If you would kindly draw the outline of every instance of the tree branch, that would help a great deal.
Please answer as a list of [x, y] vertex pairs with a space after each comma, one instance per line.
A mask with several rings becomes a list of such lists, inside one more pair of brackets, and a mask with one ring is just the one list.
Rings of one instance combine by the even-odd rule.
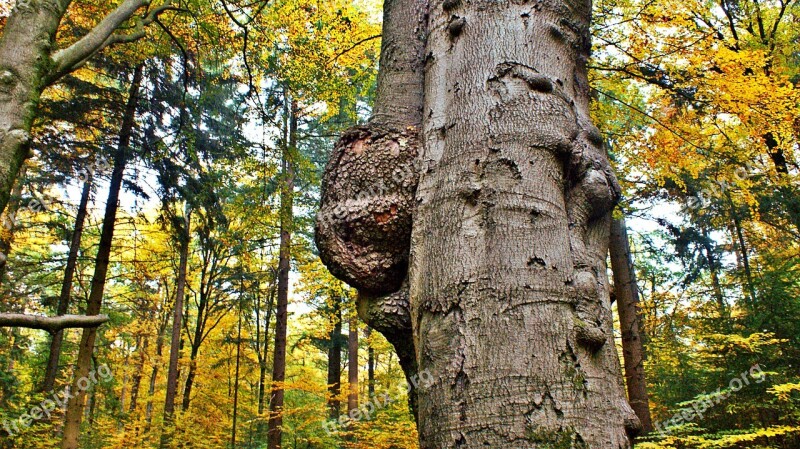
[[7, 313], [0, 313], [0, 327], [20, 327], [34, 329], [45, 330], [52, 334], [67, 328], [93, 328], [101, 325], [109, 320], [109, 316], [105, 315], [83, 316], [85, 315], [65, 315], [54, 317]]
[[606, 97], [611, 100], [617, 102], [642, 115], [653, 121], [669, 132], [698, 150], [704, 150], [704, 148], [696, 144], [668, 126], [662, 121], [652, 115], [641, 109], [610, 94], [592, 87], [590, 89], [595, 92]]
[[69, 47], [57, 51], [53, 56], [53, 68], [46, 82], [50, 84], [74, 70], [98, 52], [113, 44], [132, 42], [144, 37], [146, 33], [144, 28], [156, 20], [161, 13], [170, 9], [175, 9], [172, 5], [172, 0], [165, 0], [164, 4], [151, 10], [145, 17], [136, 20], [135, 31], [128, 34], [115, 34], [119, 27], [128, 20], [141, 8], [150, 4], [152, 0], [126, 0], [99, 23], [87, 34]]

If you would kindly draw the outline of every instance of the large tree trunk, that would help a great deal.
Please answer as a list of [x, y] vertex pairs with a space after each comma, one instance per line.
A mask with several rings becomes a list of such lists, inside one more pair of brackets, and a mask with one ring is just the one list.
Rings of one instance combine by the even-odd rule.
[[39, 103], [41, 94], [47, 84], [47, 78], [51, 70], [51, 62], [50, 53], [60, 21], [70, 3], [66, 0], [44, 0], [35, 2], [29, 1], [25, 2], [19, 1], [6, 22], [0, 42], [0, 213], [5, 209], [20, 167], [29, 154], [30, 133]]
[[649, 407], [649, 400], [644, 365], [645, 354], [643, 346], [642, 329], [639, 311], [639, 292], [631, 254], [627, 231], [624, 219], [614, 219], [612, 223], [610, 237], [610, 255], [614, 284], [614, 292], [617, 302], [622, 338], [624, 371], [629, 401], [641, 423], [643, 432], [650, 432], [654, 429]]
[[[89, 173], [84, 183], [73, 232], [58, 304], [57, 312], [59, 316], [66, 314], [69, 307], [73, 282], [85, 220], [87, 213], [93, 180], [93, 175]], [[64, 334], [61, 330], [53, 335], [51, 341], [48, 362], [41, 391], [48, 392], [52, 390], [59, 370], [59, 361]]]
[[359, 371], [358, 350], [359, 341], [358, 336], [358, 317], [352, 317], [349, 324], [348, 347], [348, 380], [349, 384], [348, 405], [348, 414], [359, 407], [358, 374]]
[[419, 390], [419, 430], [422, 449], [504, 447], [630, 448], [628, 432], [641, 427], [626, 399], [613, 334], [606, 265], [611, 210], [620, 192], [609, 166], [600, 133], [590, 122], [587, 69], [591, 0], [526, 2], [440, 1], [431, 3], [423, 132], [425, 138], [413, 229], [409, 277], [413, 332], [420, 372], [428, 373], [433, 380]]
[[342, 328], [341, 298], [333, 297], [333, 309], [331, 316], [332, 327], [329, 336], [330, 344], [328, 350], [327, 381], [329, 397], [328, 399], [329, 417], [335, 420], [339, 418], [340, 410], [341, 376], [341, 358], [342, 348], [341, 344]]
[[[284, 386], [286, 367], [286, 348], [287, 342], [289, 274], [291, 267], [291, 236], [294, 220], [293, 212], [294, 192], [294, 160], [297, 149], [297, 118], [298, 110], [297, 105], [293, 100], [291, 106], [287, 106], [288, 125], [286, 134], [284, 138], [284, 149], [282, 157], [282, 182], [280, 198], [280, 236], [276, 320], [272, 381], [268, 427], [268, 449], [281, 449], [284, 397]], [[286, 98], [287, 104], [290, 99]]]
[[[397, 64], [415, 58], [426, 70], [422, 134], [424, 151], [417, 165], [414, 124], [410, 135], [361, 129], [343, 135], [327, 168], [315, 235], [321, 256], [332, 273], [359, 289], [359, 314], [394, 343], [407, 375], [419, 369], [423, 383], [418, 395], [421, 448], [469, 447], [631, 447], [627, 433], [635, 433], [641, 426], [625, 397], [618, 357], [614, 347], [606, 265], [611, 209], [619, 197], [619, 188], [609, 166], [600, 133], [589, 121], [587, 65], [591, 2], [476, 3], [447, 0], [430, 3], [429, 22], [425, 25], [425, 2], [386, 2], [381, 74], [411, 68], [410, 80], [421, 73], [421, 66]], [[377, 97], [376, 118], [386, 101], [418, 101], [423, 95], [407, 95], [417, 85], [381, 75], [386, 90], [398, 89], [396, 100]], [[411, 213], [414, 213], [408, 288], [404, 288], [405, 266]], [[398, 180], [395, 174], [409, 165], [420, 169], [418, 191], [413, 173]], [[392, 182], [391, 187], [370, 191], [371, 183]], [[416, 51], [429, 29], [427, 50]]]
[[[86, 315], [99, 315], [101, 308], [112, 243], [120, 191], [122, 184], [125, 168], [130, 156], [130, 144], [134, 130], [136, 113], [144, 66], [140, 64], [136, 67], [129, 91], [129, 97], [124, 112], [119, 137], [118, 147], [115, 157], [98, 250], [87, 307]], [[69, 401], [66, 413], [62, 445], [62, 449], [77, 449], [79, 444], [78, 440], [85, 396], [85, 392], [78, 389], [78, 381], [88, 375], [90, 368], [97, 328], [85, 329], [82, 336], [72, 390], [76, 394]]]
[[161, 449], [167, 448], [171, 442], [173, 434], [175, 403], [178, 385], [178, 363], [180, 358], [183, 311], [183, 306], [187, 274], [187, 268], [191, 235], [191, 209], [187, 206], [184, 213], [184, 223], [179, 231], [180, 257], [176, 283], [176, 297], [174, 306], [172, 331], [171, 335], [170, 352], [164, 412], [164, 424], [165, 428], [161, 435], [160, 444]]

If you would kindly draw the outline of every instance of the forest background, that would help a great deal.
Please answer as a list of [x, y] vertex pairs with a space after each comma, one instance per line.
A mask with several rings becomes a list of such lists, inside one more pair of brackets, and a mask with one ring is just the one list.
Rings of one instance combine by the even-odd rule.
[[[86, 376], [76, 369], [83, 332], [0, 328], [0, 448], [59, 448], [72, 426], [80, 448], [176, 447], [193, 448], [266, 448], [272, 393], [284, 390], [283, 446], [295, 448], [416, 448], [418, 436], [407, 403], [405, 380], [390, 343], [356, 319], [354, 291], [330, 275], [318, 259], [312, 236], [321, 175], [338, 134], [369, 117], [380, 48], [380, 4], [366, 0], [295, 0], [249, 1], [179, 0], [148, 24], [131, 22], [122, 29], [143, 30], [146, 37], [106, 48], [45, 91], [33, 134], [32, 157], [24, 164], [3, 217], [0, 244], [0, 312], [47, 315], [86, 314], [100, 297], [109, 321], [98, 329]], [[638, 289], [645, 371], [654, 431], [639, 440], [641, 448], [794, 448], [800, 446], [800, 67], [800, 2], [788, 0], [601, 0], [594, 2], [594, 56], [590, 62], [594, 120], [602, 130], [625, 195], [616, 217], [627, 220]], [[106, 1], [74, 1], [58, 31], [57, 41], [64, 46], [79, 39], [114, 8]], [[277, 302], [281, 255], [291, 266], [288, 315], [279, 313]], [[85, 377], [86, 406], [66, 404], [65, 387]], [[284, 360], [275, 358], [275, 330], [283, 321], [289, 327]], [[0, 0], [0, 27], [4, 27], [14, 2]], [[171, 394], [168, 364], [174, 352], [177, 363]], [[272, 382], [277, 363], [286, 369], [285, 381]], [[281, 234], [291, 232], [291, 244], [281, 251]], [[78, 420], [64, 419], [71, 407]]]

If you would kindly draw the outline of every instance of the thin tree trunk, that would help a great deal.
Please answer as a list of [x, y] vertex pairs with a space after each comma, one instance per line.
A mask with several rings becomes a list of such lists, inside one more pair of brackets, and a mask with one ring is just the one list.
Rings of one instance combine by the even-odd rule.
[[263, 414], [265, 409], [266, 385], [266, 375], [268, 366], [269, 340], [269, 324], [271, 320], [275, 299], [275, 287], [273, 286], [270, 290], [267, 308], [267, 313], [265, 319], [265, 326], [263, 336], [263, 346], [262, 355], [259, 361], [259, 379], [258, 412], [259, 416]]
[[[152, 421], [153, 403], [153, 397], [155, 393], [155, 388], [159, 370], [159, 366], [163, 352], [164, 338], [169, 321], [169, 314], [167, 313], [161, 321], [159, 327], [156, 343], [156, 363], [154, 363], [151, 372], [148, 390], [148, 397], [145, 414], [145, 418], [147, 426], [146, 430], [147, 432]], [[169, 304], [169, 300], [170, 296], [168, 286], [165, 289], [165, 304]]]
[[182, 400], [182, 411], [188, 411], [190, 404], [192, 391], [196, 374], [197, 364], [197, 358], [199, 354], [199, 348], [203, 337], [203, 333], [205, 318], [207, 299], [201, 291], [200, 305], [198, 308], [198, 315], [196, 321], [195, 334], [191, 342], [189, 368], [185, 382]]
[[[130, 156], [130, 145], [135, 125], [135, 119], [144, 66], [140, 64], [135, 68], [132, 82], [129, 91], [129, 97], [124, 111], [117, 150], [115, 157], [98, 250], [87, 307], [86, 315], [99, 315], [101, 308], [112, 243], [120, 191], [122, 184], [125, 168]], [[77, 449], [79, 445], [78, 440], [86, 393], [78, 388], [78, 381], [88, 375], [97, 332], [96, 327], [83, 330], [72, 389], [74, 396], [68, 401], [62, 444], [62, 449]]]
[[742, 265], [744, 269], [747, 289], [746, 296], [749, 301], [751, 306], [754, 306], [756, 302], [756, 294], [749, 258], [747, 246], [744, 236], [741, 223], [735, 211], [732, 211], [732, 218], [741, 256]]
[[[238, 315], [237, 338], [236, 342], [237, 346], [236, 353], [235, 376], [234, 387], [233, 410], [231, 436], [231, 449], [236, 449], [236, 435], [238, 411], [239, 391], [240, 371], [241, 349], [241, 337], [242, 321], [241, 298], [239, 300]], [[242, 281], [242, 287], [240, 293], [242, 296], [244, 293], [244, 287]]]
[[341, 342], [342, 326], [341, 299], [338, 297], [333, 297], [334, 304], [331, 319], [333, 326], [329, 334], [330, 345], [328, 351], [327, 379], [329, 396], [328, 401], [329, 417], [334, 420], [339, 418], [340, 410], [341, 376], [341, 357], [342, 349]]
[[122, 349], [125, 354], [123, 361], [121, 388], [119, 399], [119, 412], [124, 414], [125, 408], [125, 403], [127, 391], [129, 375], [128, 374], [127, 369], [129, 365], [129, 350], [130, 348], [126, 341]]
[[591, 1], [502, 2], [466, 2], [438, 0], [431, 2], [423, 122], [424, 146], [413, 227], [409, 280], [412, 326], [423, 387], [418, 391], [420, 447], [424, 449], [565, 447], [578, 448], [631, 448], [629, 435], [642, 427], [626, 399], [613, 333], [606, 264], [611, 210], [620, 194], [599, 133], [589, 118], [589, 89], [586, 65], [590, 48]]
[[610, 255], [614, 284], [614, 293], [617, 301], [622, 337], [624, 371], [629, 401], [641, 423], [643, 432], [647, 433], [653, 431], [653, 425], [649, 407], [649, 401], [644, 364], [645, 354], [643, 344], [641, 320], [639, 312], [639, 289], [637, 284], [627, 231], [624, 219], [614, 219], [612, 223], [610, 238]]
[[[74, 276], [88, 207], [94, 175], [88, 173], [84, 184], [76, 217], [75, 225], [71, 240], [65, 272], [58, 303], [57, 316], [65, 315], [68, 311], [71, 295]], [[59, 360], [63, 341], [64, 331], [59, 331], [52, 336], [50, 347], [49, 356], [41, 391], [46, 392], [53, 390], [59, 367]]]
[[142, 342], [141, 346], [136, 345], [139, 353], [137, 364], [134, 370], [132, 386], [131, 387], [131, 399], [128, 412], [133, 413], [136, 411], [138, 398], [144, 371], [145, 362], [147, 357], [147, 350], [149, 346], [149, 339], [147, 335], [142, 337]]
[[359, 394], [358, 375], [359, 371], [358, 350], [359, 341], [358, 330], [358, 318], [354, 316], [351, 319], [349, 325], [348, 352], [348, 380], [349, 384], [348, 405], [348, 414], [359, 407]]
[[281, 188], [280, 213], [280, 241], [278, 279], [276, 321], [272, 384], [270, 407], [270, 415], [268, 423], [268, 449], [281, 449], [284, 396], [284, 387], [286, 364], [287, 310], [288, 304], [289, 274], [291, 267], [291, 236], [294, 220], [293, 211], [294, 189], [294, 166], [293, 162], [297, 143], [297, 105], [294, 101], [288, 106], [290, 100], [286, 97], [287, 109], [285, 113], [289, 122], [287, 130], [288, 139], [284, 138], [284, 149], [282, 157], [282, 172], [283, 184]]
[[702, 233], [703, 240], [702, 245], [708, 265], [709, 271], [711, 277], [713, 294], [717, 305], [719, 315], [722, 320], [724, 325], [730, 324], [729, 319], [728, 307], [725, 301], [719, 276], [720, 264], [714, 252], [709, 234], [707, 229], [703, 228]]
[[174, 308], [172, 331], [170, 347], [170, 354], [164, 412], [164, 428], [160, 441], [160, 448], [166, 449], [172, 441], [174, 421], [175, 401], [178, 385], [178, 364], [180, 356], [183, 309], [187, 272], [187, 268], [191, 235], [190, 225], [191, 221], [191, 210], [187, 203], [184, 214], [184, 222], [182, 227], [179, 231], [180, 251], [180, 256], [176, 285], [176, 296]]
[[263, 339], [263, 346], [260, 352], [259, 365], [258, 405], [258, 411], [259, 417], [256, 434], [259, 440], [257, 441], [263, 441], [267, 439], [266, 431], [267, 427], [266, 423], [260, 418], [264, 414], [266, 403], [266, 391], [267, 385], [266, 378], [268, 366], [269, 342], [269, 324], [272, 317], [277, 287], [276, 280], [273, 278], [269, 292]]
[[368, 342], [368, 394], [370, 401], [374, 398], [375, 394], [375, 368], [376, 362], [374, 348], [371, 342], [370, 335], [371, 337], [371, 328], [367, 326], [365, 336]]

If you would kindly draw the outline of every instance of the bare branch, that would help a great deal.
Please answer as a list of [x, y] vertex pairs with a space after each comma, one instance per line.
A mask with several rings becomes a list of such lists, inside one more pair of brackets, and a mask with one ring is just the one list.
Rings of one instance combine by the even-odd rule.
[[46, 330], [52, 334], [67, 328], [92, 328], [97, 327], [108, 321], [109, 317], [105, 315], [83, 316], [85, 315], [65, 315], [54, 317], [7, 313], [0, 313], [0, 327], [20, 327], [33, 329]]
[[330, 62], [336, 62], [340, 57], [349, 52], [353, 50], [360, 45], [375, 39], [381, 38], [383, 36], [380, 34], [374, 35], [360, 40], [347, 49], [337, 54]]
[[73, 71], [98, 52], [113, 44], [132, 42], [142, 38], [146, 35], [145, 27], [155, 21], [161, 13], [167, 10], [175, 9], [172, 5], [172, 0], [167, 0], [160, 6], [153, 9], [143, 18], [137, 18], [134, 32], [126, 34], [115, 34], [119, 27], [128, 20], [141, 8], [150, 4], [152, 0], [126, 0], [107, 16], [82, 38], [67, 48], [59, 50], [53, 55], [53, 68], [47, 80], [49, 85], [67, 74]]

